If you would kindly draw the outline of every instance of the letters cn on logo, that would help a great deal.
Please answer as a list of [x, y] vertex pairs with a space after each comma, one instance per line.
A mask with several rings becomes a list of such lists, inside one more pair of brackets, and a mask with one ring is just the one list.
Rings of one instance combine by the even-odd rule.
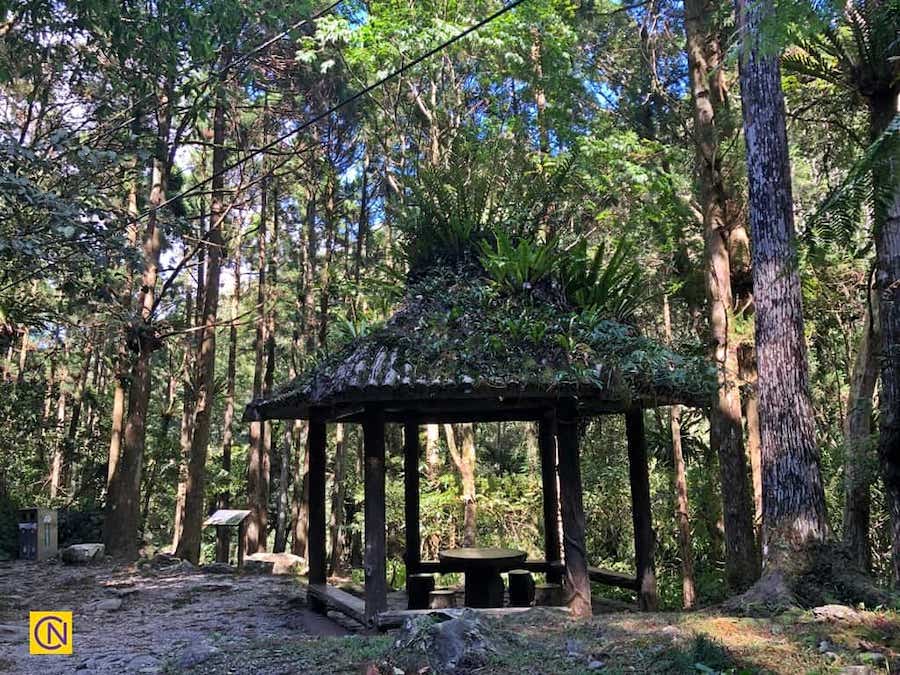
[[72, 611], [53, 611], [35, 612], [30, 612], [29, 641], [30, 653], [34, 655], [49, 655], [54, 654], [69, 655], [73, 653]]

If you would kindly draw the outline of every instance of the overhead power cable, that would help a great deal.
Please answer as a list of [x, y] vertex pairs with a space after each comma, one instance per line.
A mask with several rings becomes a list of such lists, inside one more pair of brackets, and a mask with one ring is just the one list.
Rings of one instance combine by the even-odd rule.
[[[305, 25], [318, 20], [338, 7], [345, 0], [337, 0], [315, 13], [294, 23], [279, 33], [269, 38], [249, 51], [235, 58], [219, 69], [213, 71], [198, 83], [198, 87], [202, 87], [220, 78], [237, 66], [246, 62], [256, 55]], [[151, 93], [144, 96], [124, 109], [113, 114], [109, 119], [92, 131], [92, 136], [96, 137], [100, 132], [112, 134], [133, 123], [137, 117], [133, 115], [110, 129], [106, 127], [115, 120], [126, 114], [132, 113], [145, 103], [156, 97], [157, 93]], [[176, 78], [185, 75], [203, 63], [195, 62], [175, 73]], [[205, 98], [205, 94], [200, 98]]]
[[[233, 170], [326, 118], [343, 108], [402, 75], [419, 64], [494, 21], [528, 0], [513, 0], [493, 13], [451, 37], [388, 74], [334, 105], [308, 119], [298, 126], [256, 149], [191, 187], [167, 199], [155, 207], [144, 211], [125, 223], [124, 228], [136, 224], [155, 211], [193, 194], [210, 184], [217, 177]], [[43, 267], [0, 287], [1, 293], [43, 272], [48, 267]]]
[[[259, 147], [200, 182], [166, 200], [154, 208], [161, 208], [173, 202], [195, 193], [220, 175], [228, 172], [275, 147], [281, 143], [330, 116], [334, 113], [400, 76], [420, 63], [490, 23], [528, 0], [513, 0], [492, 14], [448, 39], [383, 77], [327, 109], [311, 117], [295, 128], [284, 133], [270, 142]], [[146, 210], [137, 216], [134, 222], [137, 222], [153, 211]]]

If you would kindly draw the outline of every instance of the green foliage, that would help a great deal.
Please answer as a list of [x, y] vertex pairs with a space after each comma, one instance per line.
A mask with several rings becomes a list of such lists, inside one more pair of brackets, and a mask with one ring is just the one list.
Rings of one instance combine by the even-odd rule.
[[543, 243], [535, 243], [523, 237], [514, 245], [507, 232], [499, 231], [495, 235], [493, 245], [486, 241], [480, 241], [481, 254], [480, 262], [491, 279], [506, 290], [512, 292], [527, 290], [551, 278], [559, 263], [560, 252], [555, 238]]
[[605, 241], [589, 256], [586, 240], [581, 240], [566, 258], [560, 261], [562, 284], [567, 298], [572, 305], [599, 317], [610, 318], [623, 322], [632, 321], [636, 311], [647, 298], [642, 289], [642, 280], [639, 268], [634, 260], [630, 258], [631, 246], [622, 238], [607, 260]]
[[448, 167], [421, 168], [409, 188], [410, 194], [403, 210], [403, 216], [398, 223], [406, 238], [405, 252], [411, 272], [420, 272], [438, 264], [451, 264], [474, 259], [481, 241], [488, 236], [494, 223], [499, 219], [503, 205], [499, 203], [494, 192], [494, 175], [487, 168], [487, 163], [476, 161], [470, 154], [458, 159]]

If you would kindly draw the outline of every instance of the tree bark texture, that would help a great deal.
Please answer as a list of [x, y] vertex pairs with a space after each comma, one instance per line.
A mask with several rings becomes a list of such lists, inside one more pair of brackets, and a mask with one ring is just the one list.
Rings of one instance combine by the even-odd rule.
[[144, 266], [137, 307], [140, 314], [130, 328], [126, 339], [128, 350], [134, 353], [128, 396], [127, 416], [124, 422], [121, 447], [117, 457], [111, 453], [108, 471], [107, 496], [104, 525], [104, 541], [107, 554], [124, 559], [135, 559], [138, 554], [138, 534], [140, 515], [140, 485], [151, 391], [151, 360], [153, 352], [160, 346], [152, 318], [162, 242], [159, 219], [159, 210], [166, 198], [166, 181], [169, 169], [169, 135], [172, 111], [171, 77], [159, 99], [161, 121], [157, 136], [157, 145], [152, 161], [149, 206], [143, 249]]
[[470, 423], [456, 425], [444, 424], [445, 435], [452, 460], [460, 476], [462, 491], [462, 499], [464, 506], [463, 533], [463, 547], [475, 547], [477, 536], [477, 512], [475, 478], [476, 464], [474, 426]]
[[[875, 285], [878, 296], [881, 334], [881, 385], [879, 403], [879, 454], [887, 501], [891, 515], [893, 579], [896, 583], [900, 578], [900, 158], [900, 143], [895, 133], [887, 151], [893, 151], [885, 167], [879, 169], [875, 178], [876, 185], [882, 183], [875, 192], [891, 196], [875, 204], [875, 219], [876, 271]], [[879, 92], [869, 100], [872, 137], [881, 135], [900, 110], [900, 83], [895, 82], [892, 89]]]
[[221, 268], [225, 245], [223, 234], [224, 222], [226, 216], [224, 174], [226, 157], [225, 142], [225, 108], [226, 98], [224, 82], [219, 81], [213, 119], [213, 144], [210, 219], [206, 250], [207, 254], [205, 286], [203, 296], [203, 321], [197, 357], [197, 391], [185, 493], [182, 533], [175, 554], [196, 564], [199, 560], [204, 511], [203, 507], [207, 460], [214, 400], [216, 336]]
[[722, 491], [726, 552], [726, 576], [730, 589], [741, 590], [749, 586], [758, 575], [758, 557], [754, 533], [751, 494], [744, 447], [742, 415], [738, 377], [737, 339], [733, 334], [732, 323], [734, 304], [731, 282], [732, 273], [729, 239], [736, 210], [724, 178], [719, 126], [727, 104], [724, 67], [718, 35], [711, 24], [714, 16], [713, 7], [705, 0], [688, 0], [685, 4], [687, 49], [694, 115], [694, 134], [698, 191], [703, 220], [707, 290], [712, 359], [717, 371], [718, 385], [710, 411], [710, 445], [718, 455], [721, 484], [729, 488]]
[[784, 107], [778, 55], [764, 52], [760, 33], [762, 24], [775, 10], [770, 0], [756, 3], [737, 0], [740, 33], [744, 39], [739, 61], [749, 189], [750, 220], [753, 250], [753, 285], [756, 310], [755, 332], [759, 378], [758, 384], [763, 486], [763, 567], [792, 576], [809, 562], [809, 546], [824, 542], [827, 532], [824, 496], [809, 388], [800, 281], [797, 267], [792, 192]]
[[[684, 610], [693, 608], [696, 598], [693, 570], [693, 555], [691, 537], [688, 490], [685, 461], [683, 451], [681, 429], [681, 406], [674, 405], [670, 407], [670, 428], [672, 441], [674, 480], [676, 503], [676, 521], [678, 529], [678, 540], [681, 557], [682, 575], [682, 597]], [[666, 342], [671, 345], [672, 339], [671, 315], [668, 296], [664, 296], [663, 312]]]
[[[875, 442], [872, 436], [873, 428], [873, 399], [879, 369], [880, 336], [877, 312], [867, 310], [863, 318], [864, 325], [852, 370], [843, 430], [845, 447], [844, 477], [843, 542], [859, 569], [868, 571], [871, 567], [871, 557], [869, 533], [871, 502], [871, 484], [876, 474]], [[873, 308], [878, 297], [873, 295]]]

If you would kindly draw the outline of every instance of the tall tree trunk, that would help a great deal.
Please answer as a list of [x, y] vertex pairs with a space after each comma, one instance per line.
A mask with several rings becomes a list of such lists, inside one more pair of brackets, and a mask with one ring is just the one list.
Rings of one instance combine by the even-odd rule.
[[20, 385], [24, 383], [26, 369], [26, 365], [29, 343], [29, 332], [27, 328], [23, 326], [17, 369], [17, 377], [16, 384]]
[[463, 547], [472, 547], [476, 545], [477, 529], [477, 513], [475, 479], [476, 463], [474, 427], [471, 423], [454, 425], [448, 424], [444, 425], [445, 436], [452, 459], [460, 475], [464, 508], [463, 535]]
[[[64, 363], [60, 371], [58, 393], [56, 408], [56, 420], [54, 437], [56, 442], [50, 469], [50, 499], [56, 499], [63, 477], [63, 468], [65, 452], [65, 421], [67, 398], [67, 382], [69, 378], [68, 366]], [[66, 347], [65, 359], [68, 360], [68, 347]]]
[[[685, 461], [683, 454], [681, 430], [681, 406], [674, 405], [670, 407], [670, 426], [672, 441], [676, 506], [676, 520], [678, 528], [678, 540], [682, 563], [682, 593], [684, 610], [693, 608], [696, 598], [693, 571], [693, 557], [690, 526], [690, 515]], [[672, 343], [672, 332], [670, 307], [667, 294], [665, 294], [663, 308], [665, 335], [668, 344]]]
[[277, 503], [275, 537], [273, 549], [274, 553], [281, 553], [286, 550], [290, 525], [290, 497], [292, 493], [291, 486], [291, 459], [292, 435], [290, 431], [291, 425], [286, 421], [281, 450], [279, 454], [280, 466], [277, 499]]
[[771, 0], [752, 3], [736, 0], [740, 34], [744, 37], [740, 58], [740, 79], [745, 134], [753, 260], [753, 283], [756, 318], [755, 330], [759, 379], [758, 385], [763, 475], [763, 562], [766, 575], [776, 582], [800, 573], [811, 561], [811, 547], [825, 541], [827, 530], [824, 496], [814, 432], [814, 420], [809, 388], [801, 293], [796, 256], [791, 179], [779, 58], [764, 46], [760, 30], [765, 20], [770, 22], [774, 8]]
[[[222, 471], [230, 482], [232, 444], [234, 443], [234, 428], [235, 386], [238, 333], [237, 319], [240, 312], [241, 292], [241, 246], [242, 240], [239, 230], [234, 242], [233, 267], [234, 286], [231, 299], [231, 319], [229, 330], [228, 358], [226, 372], [226, 394], [223, 421], [222, 456]], [[216, 528], [216, 561], [228, 563], [231, 537], [230, 528]], [[217, 495], [217, 509], [227, 509], [230, 505], [230, 493], [227, 487]]]
[[138, 554], [138, 535], [140, 516], [140, 486], [151, 392], [151, 355], [162, 345], [152, 322], [162, 242], [159, 219], [159, 209], [166, 199], [166, 182], [169, 170], [169, 137], [173, 99], [173, 83], [170, 77], [161, 99], [161, 121], [157, 136], [156, 148], [152, 162], [149, 212], [144, 240], [144, 267], [138, 301], [140, 317], [130, 328], [127, 338], [128, 346], [134, 354], [128, 398], [128, 411], [124, 426], [121, 449], [117, 458], [111, 455], [108, 475], [106, 513], [104, 523], [104, 541], [107, 554], [124, 559], [135, 559]]
[[[119, 462], [125, 424], [126, 404], [131, 357], [125, 340], [119, 340], [117, 347], [114, 384], [113, 403], [111, 413], [111, 430], [108, 456], [107, 485], [112, 481]], [[138, 192], [140, 181], [140, 166], [136, 158], [132, 165], [127, 198], [127, 213], [131, 219], [136, 220], [138, 213]], [[124, 312], [130, 310], [132, 303], [134, 272], [130, 264], [125, 265], [125, 288], [121, 297]], [[131, 223], [127, 229], [127, 238], [130, 250], [137, 248], [138, 232], [137, 223]], [[135, 114], [134, 131], [139, 133], [140, 111]]]
[[[72, 399], [71, 414], [61, 449], [62, 465], [59, 474], [57, 487], [64, 483], [68, 483], [70, 498], [74, 496], [75, 451], [84, 400], [84, 395], [93, 360], [93, 330], [88, 329], [82, 351], [84, 359], [72, 393]], [[51, 481], [51, 493], [55, 492]]]
[[761, 463], [761, 446], [757, 386], [758, 380], [755, 349], [752, 345], [742, 344], [739, 350], [739, 361], [741, 377], [745, 385], [743, 405], [746, 424], [747, 452], [750, 463], [750, 467], [753, 491], [755, 529], [758, 537], [761, 531], [763, 512], [762, 468]]
[[[867, 307], [864, 317], [864, 324], [851, 375], [843, 432], [845, 447], [844, 478], [843, 543], [860, 569], [868, 571], [871, 567], [871, 558], [869, 534], [871, 495], [871, 484], [874, 477], [875, 462], [872, 432], [873, 397], [878, 376], [880, 341], [877, 311], [873, 312]], [[878, 300], [873, 297], [873, 306]]]
[[[315, 302], [315, 288], [317, 245], [316, 220], [317, 206], [315, 188], [310, 186], [307, 197], [305, 220], [301, 238], [303, 244], [298, 249], [301, 256], [300, 267], [302, 272], [299, 279], [300, 285], [297, 295], [299, 299], [298, 313], [303, 332], [296, 331], [294, 338], [294, 354], [308, 359], [315, 354], [317, 336]], [[297, 419], [294, 425], [293, 433], [295, 453], [295, 478], [291, 509], [293, 526], [292, 553], [305, 558], [308, 550], [307, 528], [309, 509], [309, 454], [307, 444], [308, 424]]]
[[[247, 474], [248, 503], [251, 513], [247, 521], [245, 532], [245, 551], [250, 554], [266, 550], [268, 491], [268, 477], [264, 478], [267, 463], [265, 434], [271, 428], [267, 422], [256, 421], [250, 423], [249, 437], [250, 441]], [[254, 398], [262, 398], [264, 391], [264, 382], [266, 363], [267, 334], [268, 268], [268, 196], [269, 180], [266, 176], [262, 182], [260, 211], [258, 233], [258, 266], [257, 307], [253, 393]]]
[[325, 232], [324, 253], [320, 268], [320, 304], [318, 330], [319, 331], [318, 344], [321, 346], [326, 344], [329, 324], [329, 313], [332, 285], [332, 259], [335, 246], [337, 222], [335, 203], [336, 178], [333, 173], [329, 173], [326, 195], [324, 213]]
[[[890, 147], [893, 153], [892, 159], [876, 172], [875, 181], [886, 189], [875, 191], [894, 196], [880, 201], [875, 207], [876, 289], [879, 296], [879, 311], [881, 331], [881, 384], [879, 402], [879, 454], [888, 507], [891, 513], [893, 578], [895, 582], [900, 581], [900, 168], [897, 160], [899, 144], [895, 135]], [[900, 84], [895, 81], [891, 90], [880, 91], [869, 99], [871, 137], [875, 138], [881, 135], [900, 110]]]
[[356, 282], [359, 282], [364, 253], [368, 256], [368, 246], [367, 241], [369, 233], [368, 180], [369, 160], [369, 156], [366, 150], [363, 155], [361, 174], [360, 206], [355, 245], [354, 270], [353, 275]]
[[741, 590], [749, 586], [758, 575], [758, 556], [754, 534], [752, 504], [744, 446], [738, 371], [737, 343], [730, 325], [733, 311], [730, 250], [728, 245], [734, 208], [730, 204], [730, 191], [723, 178], [722, 155], [717, 117], [727, 104], [721, 49], [716, 31], [709, 23], [714, 15], [712, 4], [706, 0], [687, 0], [685, 4], [687, 48], [694, 114], [694, 134], [700, 203], [703, 218], [712, 356], [718, 374], [718, 388], [710, 412], [710, 445], [718, 455], [721, 483], [729, 488], [722, 491], [726, 546], [726, 578], [732, 590]]
[[308, 533], [307, 529], [309, 517], [309, 472], [308, 423], [297, 420], [294, 425], [293, 434], [296, 461], [294, 491], [292, 506], [293, 535], [292, 544], [292, 553], [306, 559], [308, 551]]
[[[197, 392], [184, 503], [184, 513], [182, 533], [176, 549], [176, 555], [197, 564], [200, 556], [205, 478], [214, 399], [216, 340], [221, 264], [225, 246], [223, 227], [226, 215], [224, 181], [226, 155], [225, 144], [225, 111], [226, 97], [224, 81], [219, 80], [213, 117], [213, 139], [210, 219], [206, 250], [207, 254], [205, 287], [203, 294], [203, 321], [197, 358]], [[229, 58], [226, 53], [224, 60], [226, 68]]]
[[[183, 528], [184, 502], [187, 480], [187, 467], [193, 430], [195, 397], [194, 346], [194, 341], [191, 334], [186, 334], [183, 341], [184, 351], [180, 370], [182, 383], [182, 406], [179, 441], [180, 457], [173, 526], [173, 532], [172, 551], [176, 550]], [[186, 295], [184, 315], [186, 327], [194, 327], [196, 318], [193, 309], [193, 296], [189, 291]], [[202, 285], [203, 280], [198, 278], [198, 284]]]
[[331, 570], [333, 575], [340, 576], [345, 572], [344, 557], [344, 504], [346, 491], [345, 470], [345, 447], [346, 443], [344, 425], [338, 423], [335, 427], [335, 446], [330, 529], [331, 541]]
[[434, 479], [437, 475], [441, 462], [439, 443], [440, 429], [437, 424], [428, 424], [426, 427], [426, 436], [425, 453], [427, 474], [430, 479]]

